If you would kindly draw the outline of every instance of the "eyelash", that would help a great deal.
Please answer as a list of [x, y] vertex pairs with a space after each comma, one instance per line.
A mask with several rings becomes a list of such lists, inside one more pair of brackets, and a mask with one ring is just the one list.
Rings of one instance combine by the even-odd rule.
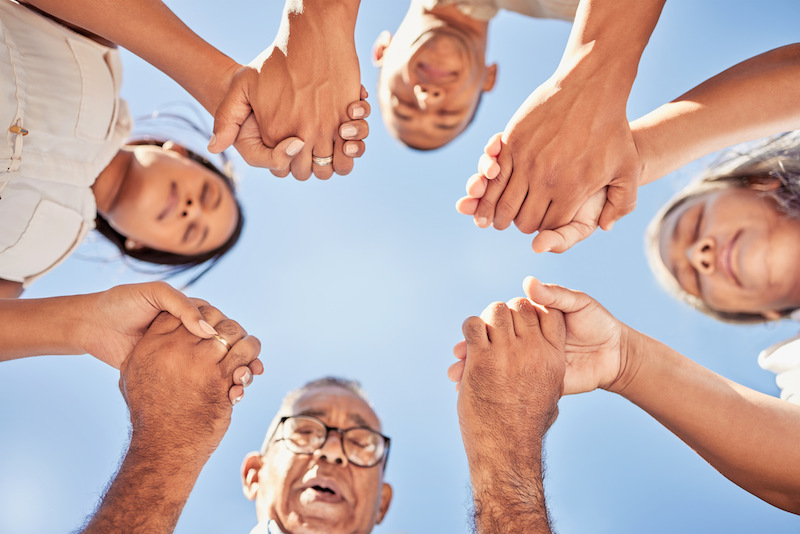
[[[696, 243], [699, 237], [700, 232], [700, 228], [703, 220], [704, 210], [703, 208], [700, 208], [700, 212], [698, 213], [697, 220], [693, 237], [693, 242]], [[695, 268], [695, 273], [696, 285], [698, 294], [701, 293], [701, 279], [699, 271]]]

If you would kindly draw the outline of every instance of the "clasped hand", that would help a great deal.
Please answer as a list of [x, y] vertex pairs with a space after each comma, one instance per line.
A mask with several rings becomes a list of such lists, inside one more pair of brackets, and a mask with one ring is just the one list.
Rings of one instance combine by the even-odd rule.
[[307, 180], [312, 174], [321, 179], [330, 178], [334, 172], [341, 175], [349, 173], [354, 166], [353, 157], [359, 157], [364, 151], [363, 139], [368, 135], [367, 117], [371, 109], [364, 99], [367, 95], [360, 81], [359, 64], [352, 37], [337, 31], [321, 29], [303, 18], [304, 14], [296, 14], [284, 21], [275, 43], [234, 75], [230, 89], [215, 113], [214, 135], [208, 149], [216, 153], [233, 144], [248, 164], [269, 168], [275, 176], [284, 177], [290, 172], [299, 180]]

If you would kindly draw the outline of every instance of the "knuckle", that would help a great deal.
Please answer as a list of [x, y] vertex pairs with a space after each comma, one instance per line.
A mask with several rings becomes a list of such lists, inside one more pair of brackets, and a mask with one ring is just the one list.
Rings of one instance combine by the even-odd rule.
[[220, 335], [229, 336], [238, 336], [246, 333], [244, 330], [239, 324], [239, 323], [231, 319], [224, 319], [215, 326], [215, 328]]
[[510, 220], [517, 216], [517, 211], [516, 207], [507, 200], [501, 198], [496, 207], [496, 214], [501, 217]]

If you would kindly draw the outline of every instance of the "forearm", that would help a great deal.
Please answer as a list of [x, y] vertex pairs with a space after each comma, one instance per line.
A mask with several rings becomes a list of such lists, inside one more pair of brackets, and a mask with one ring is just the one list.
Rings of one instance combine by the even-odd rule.
[[78, 0], [67, 2], [56, 0], [29, 0], [28, 3], [58, 18], [101, 36], [129, 50], [168, 75], [188, 91], [205, 108], [213, 114], [221, 101], [233, 75], [239, 67], [237, 63], [206, 42], [185, 25], [172, 11], [159, 0], [134, 0], [123, 2], [112, 0]]
[[640, 186], [649, 183], [705, 155], [732, 145], [773, 134], [800, 128], [800, 44], [793, 44], [770, 51], [742, 62], [710, 79], [673, 101], [631, 123], [631, 128], [644, 165], [640, 180]]
[[286, 0], [279, 30], [275, 40], [275, 45], [287, 55], [289, 44], [289, 38], [291, 34], [297, 35], [301, 33], [299, 40], [301, 47], [305, 48], [308, 42], [324, 42], [326, 50], [334, 49], [341, 49], [347, 53], [354, 44], [354, 33], [360, 0], [341, 0], [332, 2], [327, 0]]
[[624, 108], [638, 69], [639, 61], [660, 16], [665, 0], [628, 0], [620, 1], [598, 0], [582, 0], [579, 5], [566, 49], [555, 75], [561, 78], [577, 74], [595, 79], [600, 78], [606, 81], [609, 89], [617, 92]]
[[134, 437], [118, 472], [108, 489], [96, 513], [82, 532], [88, 534], [114, 532], [139, 533], [168, 533], [174, 530], [184, 506], [208, 456], [197, 459], [198, 455], [186, 454], [179, 448], [174, 448], [158, 440], [138, 440]]
[[0, 323], [3, 327], [0, 331], [0, 361], [38, 355], [75, 354], [84, 354], [81, 338], [82, 324], [85, 318], [82, 312], [87, 301], [87, 295], [72, 296], [38, 299], [0, 299]]
[[796, 513], [800, 513], [800, 451], [796, 446], [800, 439], [800, 407], [757, 392], [717, 375], [659, 342], [632, 330], [628, 344], [629, 379], [620, 394], [646, 411], [691, 447], [723, 475], [744, 489], [775, 506]]
[[551, 533], [543, 483], [542, 455], [540, 448], [528, 454], [503, 455], [498, 448], [491, 447], [489, 454], [468, 453], [472, 489], [474, 504], [474, 522], [475, 530], [478, 534], [543, 533]]

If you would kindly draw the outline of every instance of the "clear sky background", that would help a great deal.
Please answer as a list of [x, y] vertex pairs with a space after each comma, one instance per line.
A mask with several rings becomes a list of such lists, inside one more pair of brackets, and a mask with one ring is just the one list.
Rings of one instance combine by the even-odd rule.
[[[468, 470], [456, 418], [456, 393], [446, 374], [463, 320], [494, 301], [521, 296], [521, 280], [528, 274], [590, 293], [624, 322], [666, 343], [722, 375], [765, 393], [777, 395], [774, 376], [756, 365], [759, 350], [798, 331], [796, 324], [744, 327], [719, 324], [671, 299], [652, 278], [643, 253], [643, 230], [657, 208], [702, 168], [701, 161], [639, 191], [639, 208], [608, 233], [601, 232], [562, 255], [535, 255], [530, 249], [531, 237], [509, 230], [480, 229], [453, 209], [489, 135], [501, 130], [523, 99], [556, 68], [571, 25], [503, 13], [491, 23], [488, 58], [499, 62], [499, 79], [467, 133], [447, 148], [433, 153], [413, 153], [387, 135], [375, 106], [366, 153], [350, 176], [302, 183], [238, 165], [247, 224], [239, 246], [189, 292], [211, 302], [262, 340], [265, 370], [236, 407], [228, 433], [200, 476], [177, 528], [178, 533], [247, 533], [256, 522], [253, 504], [243, 497], [239, 480], [241, 458], [258, 447], [284, 392], [328, 373], [362, 380], [394, 446], [386, 475], [394, 487], [394, 502], [376, 534], [467, 532]], [[613, 394], [601, 391], [564, 398], [547, 440], [547, 497], [556, 530], [561, 533], [799, 532], [800, 519], [764, 503], [725, 479], [676, 437], [635, 406]], [[0, 534], [68, 532], [80, 526], [115, 471], [128, 439], [128, 412], [117, 386], [118, 372], [88, 356], [34, 358], [0, 364]], [[628, 105], [629, 118], [638, 117], [736, 62], [797, 39], [798, 0], [756, 2], [669, 0], [645, 54]], [[247, 62], [272, 42], [282, 5], [281, 0], [172, 0], [167, 3], [198, 33], [240, 62]], [[89, 242], [79, 253], [30, 289], [27, 298], [87, 292], [146, 278], [107, 258], [109, 249]], [[155, 69], [125, 52], [124, 94], [136, 117], [189, 95]], [[405, 1], [363, 0], [356, 35], [364, 83], [374, 96], [377, 72], [368, 59], [375, 35], [398, 25], [406, 9]]]

